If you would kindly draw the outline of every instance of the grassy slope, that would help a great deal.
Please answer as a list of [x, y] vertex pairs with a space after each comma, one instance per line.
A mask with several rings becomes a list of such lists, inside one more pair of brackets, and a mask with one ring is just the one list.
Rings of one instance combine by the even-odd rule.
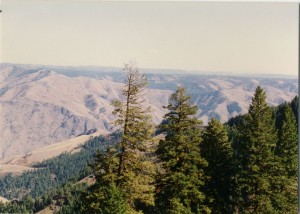
[[31, 153], [26, 156], [19, 155], [9, 159], [4, 160], [0, 162], [0, 177], [5, 175], [9, 173], [12, 173], [16, 175], [19, 175], [26, 171], [33, 169], [30, 166], [35, 163], [41, 162], [41, 161], [55, 157], [65, 152], [69, 152], [72, 153], [76, 152], [80, 150], [79, 146], [87, 141], [93, 136], [98, 136], [101, 134], [107, 134], [101, 130], [90, 135], [84, 135], [80, 136], [47, 146], [33, 150]]

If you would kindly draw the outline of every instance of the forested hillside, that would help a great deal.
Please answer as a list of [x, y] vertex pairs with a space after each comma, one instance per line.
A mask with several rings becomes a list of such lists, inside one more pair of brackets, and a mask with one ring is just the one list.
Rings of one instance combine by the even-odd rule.
[[[170, 97], [167, 105], [163, 106], [166, 112], [160, 125], [155, 126], [151, 120], [150, 108], [144, 105], [144, 91], [147, 81], [145, 75], [141, 74], [134, 64], [126, 64], [124, 68], [127, 74], [122, 91], [123, 99], [114, 100], [112, 104], [116, 118], [114, 125], [121, 131], [106, 137], [95, 137], [85, 144], [80, 152], [73, 154], [63, 154], [57, 157], [34, 165], [37, 169], [17, 177], [9, 175], [0, 181], [0, 195], [14, 201], [0, 205], [0, 212], [30, 213], [39, 211], [46, 207], [57, 213], [97, 213], [101, 214], [116, 213], [120, 214], [149, 213], [167, 214], [180, 213], [297, 213], [297, 180], [298, 136], [297, 129], [298, 97], [276, 107], [268, 105], [266, 91], [260, 86], [256, 87], [246, 114], [235, 117], [223, 124], [216, 118], [210, 119], [207, 125], [197, 117], [198, 108], [183, 86], [178, 86]], [[95, 183], [91, 185], [74, 183], [87, 176], [95, 177]], [[161, 135], [159, 142], [155, 142], [154, 138], [157, 134]]]
[[[62, 179], [67, 183], [63, 185], [54, 184], [59, 187], [54, 188], [49, 184], [47, 191], [43, 190], [39, 192], [38, 188], [34, 190], [29, 194], [21, 190], [30, 187], [29, 178], [26, 185], [26, 177], [31, 178], [35, 177], [38, 172], [27, 173], [19, 177], [8, 176], [0, 181], [1, 193], [8, 198], [13, 199], [12, 195], [24, 196], [18, 200], [13, 200], [10, 204], [0, 205], [0, 212], [31, 213], [37, 212], [47, 207], [54, 210], [56, 209], [58, 213], [80, 213], [84, 203], [86, 203], [84, 197], [92, 192], [95, 188], [89, 188], [86, 183], [74, 185], [78, 179], [89, 173], [93, 173], [92, 168], [86, 167], [86, 163], [92, 163], [95, 156], [93, 155], [88, 156], [82, 155], [89, 158], [84, 162], [82, 170], [75, 170], [77, 173], [68, 173], [71, 180]], [[220, 199], [216, 199], [210, 204], [221, 212], [233, 206], [234, 200], [230, 199], [232, 196], [228, 194], [233, 189], [235, 184], [233, 175], [234, 161], [232, 157], [233, 147], [238, 141], [235, 136], [238, 132], [238, 128], [244, 124], [246, 115], [242, 115], [231, 119], [224, 125], [213, 119], [205, 129], [206, 131], [203, 135], [203, 148], [202, 155], [208, 159], [215, 159], [214, 165], [221, 164], [220, 167], [212, 169], [206, 173], [217, 175], [219, 180], [217, 186], [212, 185], [211, 181], [208, 187], [210, 197], [216, 197], [217, 192], [213, 189], [222, 187], [221, 191], [225, 196], [226, 200], [220, 203]], [[67, 172], [70, 165], [76, 166], [78, 154], [63, 154], [63, 155], [36, 165], [36, 166], [55, 165], [58, 163], [66, 164], [68, 167], [59, 167]], [[298, 96], [291, 101], [280, 105], [273, 109], [275, 121], [280, 121], [282, 117], [285, 108], [291, 108], [296, 119], [297, 111], [297, 106]], [[84, 147], [83, 153], [86, 153], [85, 149], [92, 149], [94, 155], [95, 149], [103, 148], [99, 142], [104, 142], [102, 137], [97, 137], [87, 142]], [[117, 133], [113, 138], [109, 138], [108, 145], [112, 139], [112, 145], [119, 140]], [[223, 203], [229, 200], [231, 205], [227, 207]], [[210, 149], [215, 156], [208, 156]], [[277, 130], [280, 131], [282, 126], [276, 126]], [[43, 179], [38, 179], [38, 182], [45, 183]], [[217, 154], [215, 151], [215, 146], [219, 148]], [[294, 211], [296, 208], [296, 203], [293, 203]], [[235, 213], [234, 210], [228, 213]], [[76, 177], [74, 174], [81, 175]], [[46, 174], [46, 178], [50, 175]], [[31, 196], [36, 194], [36, 197]], [[223, 181], [225, 184], [221, 185]], [[218, 213], [217, 211], [212, 213]]]
[[91, 174], [91, 169], [87, 166], [92, 163], [94, 157], [97, 151], [105, 148], [110, 145], [114, 145], [118, 141], [119, 135], [117, 132], [107, 137], [101, 136], [93, 138], [83, 145], [81, 151], [73, 154], [65, 153], [58, 156], [33, 165], [36, 170], [26, 172], [19, 176], [8, 175], [0, 179], [0, 195], [10, 200], [22, 200], [23, 196], [30, 195], [33, 197], [42, 197], [46, 192], [55, 187], [59, 187], [69, 181], [75, 182]]

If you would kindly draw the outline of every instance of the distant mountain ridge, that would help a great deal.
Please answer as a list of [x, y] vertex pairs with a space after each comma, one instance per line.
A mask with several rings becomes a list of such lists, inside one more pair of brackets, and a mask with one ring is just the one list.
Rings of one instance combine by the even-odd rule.
[[[27, 65], [1, 64], [0, 81], [0, 160], [14, 155], [25, 154], [33, 149], [91, 132], [95, 129], [111, 131], [113, 128], [111, 123], [114, 119], [112, 113], [113, 109], [110, 103], [114, 99], [122, 98], [121, 91], [124, 74], [117, 68], [104, 67], [101, 71], [100, 67], [75, 67], [53, 66]], [[182, 73], [168, 74], [150, 73], [150, 69], [146, 74], [149, 82], [146, 94], [147, 101], [146, 105], [151, 105], [153, 112], [153, 120], [157, 124], [161, 121], [165, 111], [162, 106], [167, 104], [170, 95], [178, 85], [186, 86], [188, 94], [192, 95], [192, 101], [199, 106], [198, 116], [206, 124], [210, 118], [215, 117], [224, 122], [233, 116], [247, 112], [250, 101], [257, 86], [261, 85], [267, 93], [268, 102], [272, 105], [276, 105], [294, 98], [298, 92], [298, 79], [286, 79], [220, 75], [197, 75]]]
[[[20, 68], [23, 67], [27, 67], [34, 68], [39, 70], [46, 69], [54, 70], [58, 73], [61, 73], [66, 75], [79, 76], [83, 76], [94, 77], [102, 73], [109, 73], [116, 72], [118, 73], [122, 71], [122, 67], [104, 66], [87, 65], [81, 66], [68, 66], [46, 65], [19, 64], [5, 63], [0, 63], [0, 67], [16, 66]], [[298, 75], [290, 75], [282, 73], [283, 74], [273, 74], [257, 73], [245, 72], [241, 73], [224, 71], [203, 71], [189, 70], [191, 71], [180, 69], [169, 69], [147, 68], [140, 68], [141, 73], [152, 74], [165, 74], [170, 75], [174, 74], [193, 75], [203, 75], [214, 76], [218, 75], [223, 76], [244, 77], [263, 78], [271, 78], [269, 77], [275, 78], [294, 79], [298, 79]]]

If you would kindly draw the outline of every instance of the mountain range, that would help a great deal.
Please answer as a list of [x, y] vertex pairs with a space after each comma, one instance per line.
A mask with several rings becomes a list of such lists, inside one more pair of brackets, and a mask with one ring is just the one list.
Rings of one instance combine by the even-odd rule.
[[[114, 128], [111, 102], [115, 99], [123, 99], [121, 92], [123, 85], [124, 74], [121, 68], [99, 67], [88, 66], [84, 67], [72, 67], [10, 64], [1, 64], [0, 79], [0, 161], [17, 155], [28, 155], [32, 150], [43, 147], [82, 135], [87, 135], [96, 131], [111, 132]], [[148, 80], [148, 86], [145, 92], [145, 106], [151, 106], [154, 124], [159, 124], [167, 110], [163, 108], [168, 102], [168, 98], [178, 85], [182, 85], [187, 89], [187, 93], [192, 96], [192, 102], [198, 106], [199, 111], [197, 116], [203, 121], [204, 125], [213, 117], [225, 122], [231, 117], [248, 112], [247, 111], [255, 89], [259, 84], [266, 92], [269, 105], [277, 105], [285, 101], [291, 101], [298, 93], [298, 78], [276, 78], [272, 76], [246, 76], [211, 74], [192, 74], [174, 70], [157, 70], [153, 72], [149, 69], [142, 69]]]

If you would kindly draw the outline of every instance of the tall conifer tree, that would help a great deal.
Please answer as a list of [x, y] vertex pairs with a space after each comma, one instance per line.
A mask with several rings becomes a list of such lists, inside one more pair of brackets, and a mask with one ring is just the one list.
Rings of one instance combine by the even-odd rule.
[[274, 121], [272, 117], [270, 108], [267, 104], [266, 99], [266, 94], [261, 87], [257, 87], [248, 112], [245, 123], [241, 132], [242, 137], [237, 148], [238, 159], [240, 166], [240, 170], [238, 176], [238, 185], [241, 191], [242, 202], [240, 208], [243, 212], [264, 213], [274, 213], [275, 210], [272, 204], [272, 181], [275, 179], [273, 170], [277, 163], [274, 157], [274, 152], [277, 139]]
[[208, 166], [205, 171], [210, 178], [206, 185], [206, 190], [209, 196], [214, 199], [211, 203], [213, 213], [231, 213], [233, 208], [232, 198], [234, 181], [233, 178], [233, 169], [234, 165], [233, 158], [233, 151], [229, 141], [227, 133], [223, 125], [216, 119], [212, 119], [208, 124], [204, 132], [203, 137], [203, 142], [201, 145], [201, 152], [202, 156], [207, 160]]
[[124, 70], [126, 73], [125, 83], [122, 92], [125, 101], [118, 100], [114, 100], [112, 104], [115, 108], [113, 114], [117, 116], [115, 125], [121, 129], [122, 135], [120, 140], [115, 149], [108, 150], [109, 154], [99, 155], [96, 161], [95, 171], [97, 182], [92, 190], [92, 194], [86, 197], [89, 202], [91, 210], [98, 212], [105, 209], [107, 213], [140, 213], [145, 209], [154, 205], [154, 178], [155, 168], [153, 164], [147, 156], [147, 147], [145, 143], [152, 137], [153, 130], [153, 126], [151, 121], [150, 108], [144, 108], [144, 90], [147, 83], [146, 77], [139, 73], [138, 69], [133, 62], [124, 65]]
[[156, 152], [162, 163], [162, 170], [157, 177], [156, 196], [156, 205], [159, 213], [183, 213], [187, 214], [192, 213], [210, 213], [209, 207], [205, 204], [206, 196], [202, 190], [205, 180], [204, 169], [207, 165], [207, 162], [200, 156], [201, 130], [200, 126], [201, 122], [195, 116], [197, 112], [197, 106], [192, 106], [190, 102], [190, 97], [185, 95], [185, 89], [179, 86], [175, 93], [171, 95], [168, 106], [166, 108], [170, 111], [163, 117], [168, 121], [159, 128], [166, 134], [165, 139], [160, 141]]
[[145, 101], [144, 97], [144, 93], [147, 82], [145, 75], [141, 74], [133, 61], [124, 65], [124, 70], [126, 73], [125, 84], [122, 93], [124, 97], [124, 101], [116, 100], [112, 103], [115, 108], [113, 113], [117, 116], [117, 120], [115, 121], [115, 125], [120, 127], [123, 133], [120, 143], [118, 145], [118, 168], [117, 185], [124, 194], [129, 208], [129, 212], [133, 213], [138, 209], [137, 204], [141, 204], [146, 206], [150, 205], [154, 205], [154, 177], [154, 166], [151, 161], [146, 159], [147, 148], [145, 143], [151, 139], [153, 132], [153, 126], [150, 113], [150, 107], [146, 108], [143, 105]]
[[298, 147], [297, 126], [295, 117], [291, 108], [289, 104], [284, 104], [282, 113], [281, 118], [282, 118], [281, 125], [278, 132], [279, 137], [276, 149], [276, 158], [280, 164], [276, 169], [278, 173], [277, 179], [273, 181], [273, 186], [278, 187], [274, 189], [274, 203], [278, 210], [282, 210], [284, 212], [293, 213], [297, 213], [297, 175]]
[[297, 166], [298, 148], [298, 144], [297, 127], [296, 120], [293, 114], [291, 107], [287, 104], [283, 106], [282, 125], [279, 130], [279, 139], [276, 150], [276, 154], [280, 157], [288, 176], [291, 177], [297, 176]]

